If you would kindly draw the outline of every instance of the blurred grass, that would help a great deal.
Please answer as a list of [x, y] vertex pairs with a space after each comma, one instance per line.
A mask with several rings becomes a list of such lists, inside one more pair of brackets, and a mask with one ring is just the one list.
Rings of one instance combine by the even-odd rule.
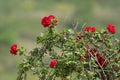
[[[116, 35], [119, 39], [120, 33], [119, 28], [120, 24], [119, 25], [120, 17], [119, 15], [120, 11], [120, 0], [75, 0], [30, 0], [0, 0], [0, 80], [15, 80], [17, 76], [17, 67], [20, 62], [21, 62], [21, 58], [17, 56], [11, 56], [9, 53], [9, 48], [12, 43], [16, 43], [20, 45], [21, 46], [22, 45], [29, 50], [34, 47], [35, 47], [35, 39], [37, 35], [39, 35], [40, 32], [44, 32], [46, 30], [41, 26], [40, 21], [42, 17], [47, 15], [52, 14], [56, 15], [59, 19], [59, 24], [57, 28], [58, 30], [62, 30], [65, 26], [71, 26], [73, 22], [79, 22], [78, 28], [85, 23], [87, 24], [85, 25], [89, 25], [100, 28], [106, 27], [106, 24], [110, 23], [114, 24], [117, 28], [117, 33]], [[35, 79], [33, 77], [29, 76], [29, 80]]]

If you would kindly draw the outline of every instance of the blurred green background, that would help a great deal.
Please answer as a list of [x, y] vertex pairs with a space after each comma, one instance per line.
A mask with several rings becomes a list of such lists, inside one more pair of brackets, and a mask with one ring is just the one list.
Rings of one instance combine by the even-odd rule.
[[[120, 34], [120, 22], [120, 0], [0, 0], [0, 80], [16, 80], [17, 74], [17, 67], [20, 62], [21, 62], [22, 58], [18, 56], [14, 56], [10, 55], [9, 50], [10, 45], [14, 43], [18, 43], [17, 44], [22, 46], [22, 45], [29, 50], [35, 47], [35, 42], [36, 36], [40, 34], [40, 32], [42, 32], [46, 30], [41, 26], [40, 21], [42, 17], [51, 14], [53, 14], [59, 18], [59, 24], [56, 28], [60, 30], [61, 30], [66, 26], [72, 27], [72, 23], [78, 22], [79, 23], [78, 28], [85, 23], [87, 24], [85, 25], [89, 25], [100, 28], [106, 28], [106, 24], [111, 23], [115, 25], [117, 29], [117, 33], [114, 35], [119, 38]], [[29, 80], [39, 80], [34, 77], [30, 75], [32, 75], [33, 74], [29, 74]]]

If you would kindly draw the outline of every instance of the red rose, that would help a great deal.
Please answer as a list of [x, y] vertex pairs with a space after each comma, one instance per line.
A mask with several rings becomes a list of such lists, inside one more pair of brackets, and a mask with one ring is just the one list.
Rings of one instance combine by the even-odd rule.
[[57, 64], [57, 60], [52, 60], [49, 65], [51, 67], [49, 68], [54, 68]]
[[14, 55], [16, 55], [18, 50], [17, 47], [17, 45], [15, 44], [13, 44], [10, 49], [10, 53]]
[[89, 31], [94, 32], [96, 31], [96, 28], [95, 27], [87, 26], [85, 29], [86, 32], [91, 32]]
[[87, 26], [85, 29], [86, 33], [87, 32], [91, 31], [91, 26]]
[[44, 27], [48, 27], [51, 23], [51, 21], [48, 17], [44, 17], [41, 22], [41, 23]]
[[114, 25], [110, 24], [108, 24], [107, 27], [108, 31], [113, 34], [116, 32], [116, 29]]
[[93, 26], [91, 29], [92, 32], [95, 32], [96, 30], [95, 26], [94, 28]]
[[45, 27], [46, 27], [50, 26], [52, 21], [55, 17], [54, 15], [51, 15], [43, 17], [42, 22], [41, 20], [41, 24]]
[[54, 19], [56, 17], [53, 15], [49, 15], [48, 18], [50, 19]]

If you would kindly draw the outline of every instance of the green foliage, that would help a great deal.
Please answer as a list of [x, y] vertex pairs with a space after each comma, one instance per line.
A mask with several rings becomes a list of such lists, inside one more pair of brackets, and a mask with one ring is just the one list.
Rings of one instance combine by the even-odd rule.
[[[101, 80], [99, 79], [105, 80], [103, 79], [112, 80], [119, 79], [120, 75], [120, 65], [119, 63], [120, 55], [118, 52], [118, 51], [120, 47], [119, 45], [120, 41], [114, 38], [114, 36], [105, 30], [101, 30], [94, 32], [85, 32], [83, 29], [78, 32], [76, 30], [72, 29], [66, 29], [59, 33], [59, 32], [54, 29], [51, 25], [45, 33], [42, 33], [37, 37], [36, 42], [38, 45], [38, 47], [34, 48], [32, 51], [28, 52], [25, 51], [25, 52], [21, 54], [19, 54], [24, 56], [24, 60], [23, 61], [19, 66], [18, 76], [17, 80], [26, 80], [27, 71], [32, 71], [33, 75], [37, 75], [39, 79], [40, 80], [55, 80], [59, 78], [62, 80], [81, 80], [85, 79], [94, 80]], [[50, 68], [50, 64], [44, 60], [46, 58], [44, 57], [48, 57], [51, 60], [57, 60], [58, 62], [56, 66], [52, 68]], [[101, 62], [104, 57], [105, 61], [101, 63], [97, 58], [98, 58], [97, 56], [98, 52], [101, 57], [102, 56]], [[97, 52], [91, 52], [91, 50], [95, 50]], [[24, 50], [22, 47], [19, 52]], [[90, 48], [87, 48], [87, 46], [90, 46]], [[76, 35], [80, 34], [79, 35], [79, 36]], [[96, 56], [93, 55], [97, 54], [96, 55]]]
[[[83, 24], [83, 22], [85, 22], [94, 26], [100, 27], [110, 22], [115, 24], [118, 28], [117, 29], [119, 30], [119, 10], [120, 4], [119, 6], [120, 0], [105, 0], [107, 1], [99, 0], [94, 1], [80, 0], [70, 0], [72, 1], [66, 0], [23, 0], [0, 0], [0, 33], [1, 31], [0, 38], [0, 51], [1, 55], [0, 60], [1, 61], [0, 66], [0, 73], [1, 71], [0, 78], [1, 80], [8, 79], [14, 80], [15, 75], [16, 77], [15, 69], [16, 64], [18, 64], [20, 57], [16, 62], [13, 57], [7, 54], [8, 53], [10, 44], [21, 41], [20, 42], [20, 45], [24, 45], [22, 44], [28, 45], [28, 44], [30, 45], [30, 49], [34, 45], [30, 44], [34, 38], [34, 36], [43, 30], [39, 25], [39, 19], [42, 15], [50, 13], [54, 13], [59, 16], [63, 16], [63, 19], [65, 20], [62, 20], [65, 25], [70, 25], [69, 28], [71, 25], [71, 23], [75, 19], [81, 23], [79, 24]], [[93, 12], [96, 12], [99, 11], [101, 20], [99, 19], [99, 15], [97, 15]], [[70, 16], [65, 13], [68, 13], [72, 14], [70, 19], [68, 17], [69, 17]], [[117, 32], [117, 36], [119, 39], [119, 32]], [[94, 11], [94, 9], [97, 9], [97, 11]], [[110, 11], [112, 12], [109, 12], [109, 8], [110, 8]], [[7, 75], [9, 77], [4, 77]], [[105, 17], [104, 14], [107, 14]], [[66, 12], [63, 11], [65, 9]], [[68, 20], [70, 20], [71, 21], [69, 22]], [[62, 29], [64, 27], [63, 25]], [[28, 41], [29, 39], [30, 41], [30, 42]], [[105, 12], [107, 12], [108, 10], [108, 13]], [[63, 12], [64, 12], [64, 14], [62, 13]], [[115, 12], [115, 16], [114, 14]]]

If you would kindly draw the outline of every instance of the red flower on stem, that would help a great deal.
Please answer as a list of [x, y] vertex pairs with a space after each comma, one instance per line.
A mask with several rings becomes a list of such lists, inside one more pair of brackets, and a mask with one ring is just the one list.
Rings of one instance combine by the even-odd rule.
[[96, 28], [95, 27], [87, 26], [85, 29], [86, 32], [91, 32], [89, 31], [93, 32], [96, 32]]
[[108, 24], [107, 27], [108, 31], [112, 34], [114, 34], [116, 31], [116, 29], [114, 25], [112, 24]]
[[49, 15], [48, 18], [50, 19], [54, 19], [56, 17], [53, 15]]
[[56, 24], [57, 22], [58, 21], [53, 19], [55, 19], [55, 16], [54, 15], [51, 15], [43, 17], [41, 23], [45, 28], [50, 26], [52, 22]]
[[52, 60], [49, 65], [51, 69], [52, 68], [53, 68], [57, 65], [58, 61], [56, 60]]
[[91, 26], [87, 26], [85, 29], [86, 33], [87, 32], [91, 31]]
[[94, 27], [92, 27], [91, 30], [92, 32], [96, 32], [96, 28]]
[[17, 55], [17, 50], [18, 52], [17, 45], [18, 44], [13, 44], [10, 48], [10, 53], [13, 55]]

